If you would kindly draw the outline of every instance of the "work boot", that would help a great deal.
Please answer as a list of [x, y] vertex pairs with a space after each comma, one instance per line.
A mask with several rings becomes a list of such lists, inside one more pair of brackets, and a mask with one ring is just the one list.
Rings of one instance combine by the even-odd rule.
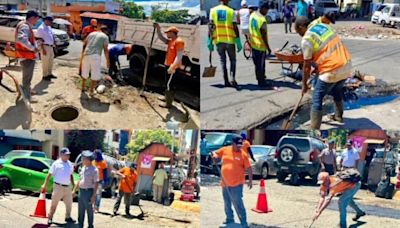
[[51, 81], [51, 76], [43, 76], [42, 79], [46, 81]]
[[313, 130], [319, 130], [321, 125], [322, 119], [322, 111], [311, 111], [310, 116], [311, 122], [311, 126], [309, 127]]
[[224, 83], [225, 87], [231, 87], [232, 86], [230, 82], [229, 81], [228, 77], [225, 75], [224, 76]]
[[167, 108], [171, 108], [172, 106], [172, 104], [174, 100], [174, 91], [168, 90], [170, 91], [166, 90], [165, 93], [165, 103], [160, 105], [160, 107]]
[[52, 79], [57, 79], [57, 77], [55, 75], [51, 74], [47, 77], [50, 77]]
[[360, 217], [364, 216], [367, 214], [364, 212], [360, 213], [362, 214], [357, 214], [356, 216], [352, 218], [353, 221], [357, 221]]
[[331, 119], [338, 122], [342, 123], [344, 122], [343, 115], [344, 112], [343, 107], [343, 102], [341, 101], [335, 101], [335, 114], [330, 116], [330, 120]]

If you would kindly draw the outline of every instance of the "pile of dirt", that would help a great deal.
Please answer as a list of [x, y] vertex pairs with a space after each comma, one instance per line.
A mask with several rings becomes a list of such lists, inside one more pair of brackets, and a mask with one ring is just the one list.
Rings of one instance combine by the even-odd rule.
[[382, 39], [399, 40], [400, 38], [400, 30], [392, 28], [378, 26], [380, 25], [363, 23], [362, 24], [358, 24], [342, 25], [335, 26], [335, 29], [340, 36], [347, 38], [359, 38], [379, 40]]

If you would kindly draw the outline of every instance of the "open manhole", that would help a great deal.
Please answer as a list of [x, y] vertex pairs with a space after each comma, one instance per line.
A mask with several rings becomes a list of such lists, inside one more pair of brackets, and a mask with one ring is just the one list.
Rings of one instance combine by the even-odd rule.
[[54, 120], [62, 122], [67, 122], [71, 121], [75, 119], [79, 116], [79, 112], [78, 109], [72, 106], [61, 106], [56, 108], [52, 111], [51, 115]]

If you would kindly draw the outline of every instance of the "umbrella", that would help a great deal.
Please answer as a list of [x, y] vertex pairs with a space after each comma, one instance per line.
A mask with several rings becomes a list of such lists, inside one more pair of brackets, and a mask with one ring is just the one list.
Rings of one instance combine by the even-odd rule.
[[67, 25], [72, 25], [72, 23], [64, 19], [60, 18], [57, 18], [53, 20], [53, 23]]

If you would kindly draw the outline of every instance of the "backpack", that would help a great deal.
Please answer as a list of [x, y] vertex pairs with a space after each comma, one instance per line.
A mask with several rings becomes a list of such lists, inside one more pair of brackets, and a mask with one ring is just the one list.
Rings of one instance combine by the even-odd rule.
[[353, 168], [349, 168], [337, 173], [336, 176], [343, 181], [345, 181], [353, 183], [359, 183], [357, 182], [361, 181], [361, 175], [357, 169]]

